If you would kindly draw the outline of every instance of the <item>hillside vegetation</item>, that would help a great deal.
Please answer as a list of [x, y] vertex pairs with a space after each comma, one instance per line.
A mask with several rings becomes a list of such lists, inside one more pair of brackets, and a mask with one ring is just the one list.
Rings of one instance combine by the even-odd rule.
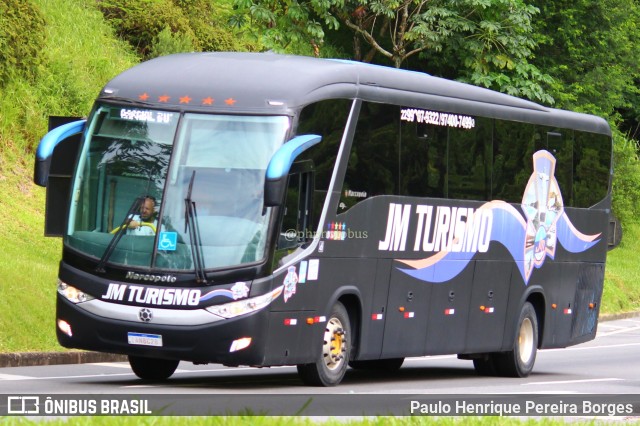
[[[31, 2], [36, 8], [29, 8], [23, 0], [0, 0], [0, 17], [3, 28], [22, 28], [22, 32], [13, 33], [15, 39], [29, 40], [29, 47], [20, 52], [24, 63], [13, 66], [6, 61], [1, 61], [0, 102], [0, 274], [1, 278], [0, 295], [4, 308], [0, 316], [0, 351], [59, 350], [55, 337], [55, 294], [58, 264], [61, 253], [61, 239], [43, 237], [45, 190], [32, 183], [34, 148], [47, 130], [48, 115], [86, 115], [102, 86], [113, 76], [136, 63], [137, 59], [129, 46], [117, 39], [98, 11], [77, 0], [35, 0]], [[14, 24], [34, 21], [34, 25], [20, 27]], [[28, 60], [30, 54], [39, 54], [38, 60]], [[14, 40], [8, 40], [10, 45], [20, 45]]]
[[[210, 33], [194, 24], [193, 9], [173, 10], [176, 16], [157, 13], [156, 34], [135, 33], [136, 28], [122, 16], [111, 17], [117, 25], [109, 25], [96, 5], [101, 4], [105, 13], [126, 2], [112, 0], [97, 2], [74, 0], [0, 0], [0, 278], [0, 299], [4, 302], [0, 317], [0, 352], [19, 351], [62, 350], [56, 343], [54, 331], [56, 275], [61, 252], [60, 239], [43, 237], [44, 189], [32, 184], [34, 150], [41, 136], [46, 134], [48, 115], [87, 115], [99, 91], [109, 79], [138, 62], [141, 57], [194, 48], [252, 49], [257, 40], [242, 41], [223, 32]], [[602, 311], [612, 313], [630, 311], [640, 308], [640, 269], [636, 261], [640, 246], [640, 227], [634, 219], [637, 200], [620, 195], [616, 202], [625, 221], [624, 239], [622, 245], [610, 254], [607, 266], [605, 289]], [[622, 138], [626, 145], [618, 147], [623, 179], [615, 180], [622, 194], [637, 191], [633, 178], [639, 172], [635, 143]], [[215, 5], [230, 12], [230, 2], [222, 1]], [[196, 0], [184, 4], [215, 4], [202, 0]], [[137, 45], [131, 44], [132, 34], [141, 38]], [[171, 26], [178, 21], [184, 30], [177, 31]]]

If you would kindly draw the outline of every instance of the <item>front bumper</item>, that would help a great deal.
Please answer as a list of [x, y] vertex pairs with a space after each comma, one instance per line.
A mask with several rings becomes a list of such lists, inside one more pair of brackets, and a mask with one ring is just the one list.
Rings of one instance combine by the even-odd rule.
[[[230, 319], [222, 319], [202, 310], [161, 309], [119, 305], [102, 302], [123, 311], [122, 319], [115, 319], [98, 315], [105, 306], [95, 305], [89, 310], [70, 302], [58, 294], [57, 299], [57, 319], [66, 322], [70, 328], [70, 333], [65, 333], [57, 326], [57, 337], [60, 344], [65, 347], [146, 357], [182, 360], [200, 363], [218, 363], [228, 365], [242, 365], [261, 366], [264, 362], [265, 337], [268, 330], [269, 317], [267, 309]], [[129, 343], [129, 333], [136, 333], [162, 336], [162, 346], [151, 346]], [[151, 311], [152, 319], [146, 323], [137, 313], [143, 309]], [[236, 350], [239, 339], [245, 342], [248, 337], [252, 342], [244, 349]], [[153, 317], [161, 323], [155, 323]], [[169, 321], [172, 316], [175, 320]]]

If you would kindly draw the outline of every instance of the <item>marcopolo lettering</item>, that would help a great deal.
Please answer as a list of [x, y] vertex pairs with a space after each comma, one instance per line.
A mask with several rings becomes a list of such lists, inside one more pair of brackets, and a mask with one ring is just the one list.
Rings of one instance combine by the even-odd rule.
[[100, 297], [104, 300], [108, 300], [132, 302], [143, 304], [162, 306], [162, 305], [187, 306], [196, 306], [200, 303], [201, 291], [197, 289], [158, 288], [138, 286], [123, 284], [110, 283], [106, 293]]
[[129, 279], [141, 281], [162, 282], [168, 282], [172, 283], [177, 281], [177, 277], [170, 275], [164, 275], [142, 274], [131, 271], [129, 271], [126, 276], [126, 279]]

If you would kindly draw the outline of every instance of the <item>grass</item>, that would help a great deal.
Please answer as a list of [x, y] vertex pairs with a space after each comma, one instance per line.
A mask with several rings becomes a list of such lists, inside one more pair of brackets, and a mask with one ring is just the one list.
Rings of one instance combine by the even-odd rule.
[[86, 115], [99, 91], [111, 78], [136, 62], [135, 56], [125, 44], [117, 39], [93, 4], [79, 0], [32, 0], [40, 9], [46, 21], [47, 45], [42, 47], [46, 55], [46, 63], [34, 85], [16, 78], [0, 90], [0, 275], [2, 282], [0, 296], [4, 306], [0, 319], [0, 352], [23, 351], [54, 351], [63, 350], [57, 344], [54, 332], [56, 274], [61, 251], [60, 239], [43, 238], [44, 190], [32, 183], [34, 148], [46, 131], [48, 115]]
[[[0, 319], [0, 352], [35, 350], [59, 350], [54, 333], [55, 292], [57, 261], [61, 253], [61, 243], [59, 239], [44, 239], [43, 234], [43, 215], [44, 191], [29, 182], [26, 176], [26, 170], [21, 161], [3, 153], [0, 172], [0, 274], [2, 281], [0, 288], [0, 300], [3, 300], [4, 307]], [[13, 164], [13, 170], [9, 171], [3, 165], [9, 162]]]
[[607, 262], [605, 270], [605, 281], [601, 311], [608, 314], [615, 314], [640, 310], [640, 268], [638, 260], [638, 253], [640, 253], [640, 225], [635, 224], [627, 227], [623, 232], [622, 242], [620, 246], [608, 253]]
[[[230, 426], [243, 426], [249, 424], [260, 426], [282, 425], [291, 426], [308, 426], [320, 423], [313, 418], [297, 417], [267, 417], [245, 416], [193, 417], [135, 417], [77, 417], [65, 419], [51, 419], [46, 421], [47, 426], [86, 425], [108, 426], [113, 425], [132, 426], [136, 425], [147, 426], [183, 425], [198, 426], [202, 425], [213, 426], [221, 425]], [[481, 426], [507, 426], [511, 425], [526, 426], [544, 426], [565, 424], [564, 420], [551, 418], [531, 419], [521, 419], [517, 418], [488, 416], [484, 417], [427, 417], [423, 416], [411, 417], [383, 417], [345, 420], [341, 419], [330, 419], [320, 421], [325, 426], [394, 426], [398, 425], [409, 426], [437, 425], [444, 426], [476, 425]], [[40, 424], [42, 422], [21, 418], [5, 418], [0, 424], [11, 426], [19, 426]], [[572, 421], [571, 424], [576, 426], [600, 424], [601, 421]], [[625, 422], [625, 424], [640, 424], [640, 422]]]

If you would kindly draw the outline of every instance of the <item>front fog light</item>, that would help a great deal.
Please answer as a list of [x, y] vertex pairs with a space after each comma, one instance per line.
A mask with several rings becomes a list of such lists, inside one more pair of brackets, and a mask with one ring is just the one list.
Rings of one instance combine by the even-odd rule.
[[246, 348], [251, 344], [252, 338], [250, 337], [245, 337], [236, 340], [232, 342], [229, 352], [235, 352]]
[[70, 324], [63, 320], [59, 319], [57, 323], [58, 327], [62, 333], [66, 334], [67, 336], [72, 337], [72, 332]]
[[60, 280], [58, 280], [58, 293], [65, 297], [68, 300], [75, 304], [88, 301], [95, 298], [86, 293], [74, 287], [67, 284]]

